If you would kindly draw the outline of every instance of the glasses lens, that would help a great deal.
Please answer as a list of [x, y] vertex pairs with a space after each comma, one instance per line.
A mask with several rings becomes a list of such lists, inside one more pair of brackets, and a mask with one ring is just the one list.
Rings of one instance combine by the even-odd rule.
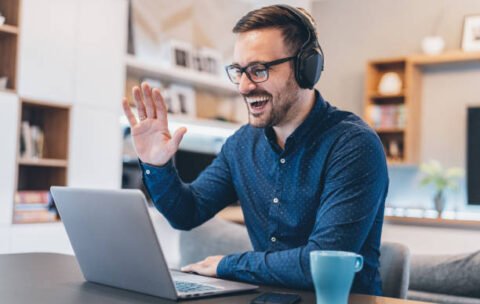
[[239, 84], [241, 77], [242, 72], [240, 68], [235, 66], [228, 66], [226, 70], [229, 78], [235, 84]]
[[261, 64], [257, 64], [257, 65], [250, 66], [247, 70], [247, 71], [251, 77], [252, 81], [257, 82], [262, 82], [267, 80], [268, 78], [268, 70], [265, 66]]

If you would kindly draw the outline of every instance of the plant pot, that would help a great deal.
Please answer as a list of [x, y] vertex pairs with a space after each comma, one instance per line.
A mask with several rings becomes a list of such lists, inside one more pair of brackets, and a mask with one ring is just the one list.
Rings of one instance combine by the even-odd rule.
[[434, 205], [435, 209], [437, 212], [437, 217], [440, 218], [441, 218], [446, 205], [446, 202], [445, 197], [443, 191], [439, 191], [435, 194], [434, 199]]

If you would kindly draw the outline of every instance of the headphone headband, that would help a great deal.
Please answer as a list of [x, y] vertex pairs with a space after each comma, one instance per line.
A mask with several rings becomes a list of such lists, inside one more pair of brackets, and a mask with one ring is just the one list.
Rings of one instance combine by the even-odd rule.
[[307, 29], [308, 34], [308, 38], [302, 45], [298, 51], [296, 60], [295, 61], [295, 74], [297, 82], [301, 88], [305, 88], [312, 89], [315, 84], [319, 79], [324, 67], [324, 59], [323, 52], [319, 43], [314, 24], [303, 12], [298, 9], [288, 5], [275, 5], [278, 7], [289, 12], [293, 16]]

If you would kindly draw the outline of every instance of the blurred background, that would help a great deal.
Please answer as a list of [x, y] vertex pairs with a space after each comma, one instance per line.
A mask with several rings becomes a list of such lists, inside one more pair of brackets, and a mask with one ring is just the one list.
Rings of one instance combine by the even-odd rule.
[[[189, 129], [174, 160], [182, 178], [189, 183], [213, 160], [226, 138], [247, 121], [246, 108], [235, 87], [226, 77], [223, 67], [231, 62], [235, 37], [230, 31], [238, 19], [252, 9], [276, 3], [284, 3], [307, 9], [315, 18], [317, 31], [325, 56], [325, 71], [316, 87], [331, 104], [359, 115], [375, 129], [382, 141], [389, 163], [390, 184], [383, 239], [404, 242], [415, 253], [459, 253], [478, 249], [478, 233], [480, 226], [480, 0], [331, 0], [279, 1], [159, 0], [0, 0], [0, 19], [0, 253], [33, 251], [72, 252], [69, 242], [48, 191], [51, 185], [116, 189], [123, 188], [142, 188], [141, 177], [128, 126], [121, 109], [122, 96], [131, 98], [131, 87], [145, 81], [161, 89], [169, 106], [170, 129], [185, 126]], [[170, 262], [178, 261], [178, 236], [156, 211], [151, 211]], [[231, 206], [221, 217], [238, 222], [243, 221], [238, 206]]]

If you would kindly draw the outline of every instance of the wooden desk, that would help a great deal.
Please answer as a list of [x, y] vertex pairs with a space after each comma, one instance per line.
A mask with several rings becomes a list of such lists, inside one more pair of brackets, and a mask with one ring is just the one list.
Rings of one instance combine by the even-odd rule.
[[[85, 282], [74, 256], [49, 253], [28, 253], [26, 254], [12, 254], [0, 255], [0, 294], [2, 303], [26, 304], [37, 303], [62, 304], [93, 303], [109, 304], [126, 303], [132, 304], [139, 303], [178, 303], [172, 301], [106, 286]], [[271, 291], [288, 291], [300, 294], [302, 298], [302, 303], [315, 303], [315, 294], [311, 292], [269, 287], [261, 287], [259, 291], [241, 294], [184, 301], [183, 303], [216, 304], [223, 304], [248, 303], [262, 292]], [[352, 295], [349, 304], [382, 304], [425, 303], [372, 296]]]

